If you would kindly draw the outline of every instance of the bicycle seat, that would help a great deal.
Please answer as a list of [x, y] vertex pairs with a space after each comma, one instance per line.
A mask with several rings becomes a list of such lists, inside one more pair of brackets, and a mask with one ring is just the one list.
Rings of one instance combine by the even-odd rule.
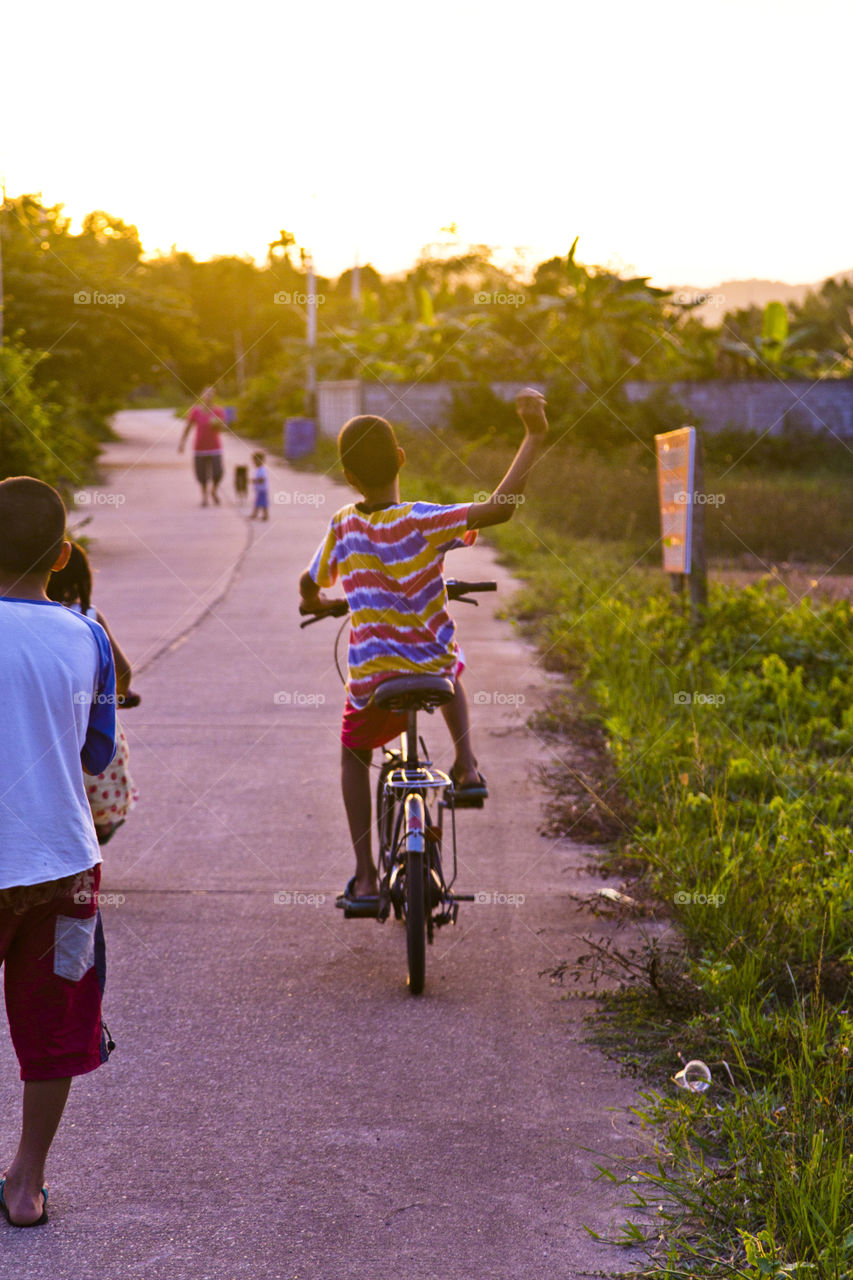
[[415, 710], [443, 705], [453, 698], [455, 691], [453, 682], [445, 677], [416, 675], [390, 678], [381, 682], [373, 692], [373, 704], [386, 709], [402, 711]]

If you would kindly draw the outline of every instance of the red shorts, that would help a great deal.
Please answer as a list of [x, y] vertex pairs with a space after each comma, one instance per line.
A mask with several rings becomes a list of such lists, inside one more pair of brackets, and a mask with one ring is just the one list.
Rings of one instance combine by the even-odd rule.
[[355, 750], [370, 750], [383, 745], [405, 732], [407, 724], [407, 716], [405, 712], [393, 711], [370, 704], [362, 709], [356, 709], [347, 701], [344, 708], [341, 733], [342, 746]]
[[5, 997], [11, 1037], [19, 1061], [21, 1080], [46, 1080], [81, 1075], [96, 1069], [106, 1058], [101, 1019], [101, 999], [105, 974], [102, 928], [97, 904], [101, 869], [99, 865], [80, 875], [65, 895], [18, 913], [10, 909], [0, 909], [0, 958], [5, 964]]
[[[371, 702], [364, 709], [355, 709], [347, 699], [343, 714], [341, 736], [342, 745], [352, 750], [370, 750], [383, 745], [405, 732], [407, 727], [407, 712], [390, 711], [376, 706]], [[453, 680], [457, 681], [461, 676], [465, 668], [464, 662], [459, 658]]]

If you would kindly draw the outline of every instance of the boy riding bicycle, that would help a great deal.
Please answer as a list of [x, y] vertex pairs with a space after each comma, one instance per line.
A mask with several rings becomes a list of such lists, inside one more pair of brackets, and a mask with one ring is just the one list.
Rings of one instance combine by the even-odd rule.
[[488, 793], [470, 742], [468, 701], [460, 678], [464, 663], [448, 608], [443, 573], [444, 554], [449, 549], [473, 544], [478, 529], [506, 522], [512, 517], [547, 431], [544, 398], [528, 388], [515, 399], [526, 434], [506, 475], [487, 500], [468, 504], [440, 505], [399, 500], [399, 471], [406, 459], [387, 420], [369, 415], [352, 418], [341, 430], [338, 441], [345, 478], [364, 498], [337, 511], [308, 569], [300, 577], [301, 611], [321, 614], [332, 602], [321, 593], [339, 578], [350, 609], [349, 675], [342, 727], [342, 790], [357, 866], [342, 898], [345, 903], [366, 902], [377, 897], [377, 879], [371, 844], [371, 796], [369, 772], [373, 748], [383, 745], [405, 730], [406, 714], [379, 709], [371, 701], [376, 686], [390, 677], [416, 674], [446, 676], [456, 683], [455, 697], [441, 708], [455, 745], [455, 761], [450, 773], [458, 797], [482, 798]]

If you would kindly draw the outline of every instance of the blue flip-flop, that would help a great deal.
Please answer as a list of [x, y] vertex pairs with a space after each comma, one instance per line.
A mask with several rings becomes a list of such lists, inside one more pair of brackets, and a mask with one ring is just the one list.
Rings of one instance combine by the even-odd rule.
[[48, 1193], [47, 1187], [42, 1187], [43, 1207], [41, 1215], [37, 1220], [27, 1223], [19, 1223], [12, 1220], [4, 1195], [6, 1176], [0, 1179], [0, 1210], [10, 1226], [20, 1229], [32, 1228], [44, 1225], [48, 1222], [48, 1216], [46, 1208]]
[[475, 808], [482, 809], [484, 806], [483, 802], [489, 795], [487, 783], [482, 774], [478, 770], [478, 782], [459, 785], [455, 780], [452, 769], [450, 774], [452, 785], [445, 795], [445, 802], [455, 808]]
[[378, 909], [378, 895], [372, 895], [360, 897], [354, 895], [355, 881], [355, 875], [348, 882], [344, 891], [336, 899], [336, 907], [344, 909], [346, 915], [350, 917], [362, 914], [366, 916], [376, 916]]

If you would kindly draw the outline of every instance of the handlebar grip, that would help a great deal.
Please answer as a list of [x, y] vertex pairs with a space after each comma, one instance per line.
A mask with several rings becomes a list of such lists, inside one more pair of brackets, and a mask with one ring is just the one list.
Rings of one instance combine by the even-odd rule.
[[305, 609], [300, 605], [299, 612], [306, 620], [299, 625], [301, 629], [320, 621], [327, 617], [341, 617], [349, 614], [349, 607], [346, 599], [340, 599], [329, 603], [327, 607], [316, 613]]
[[326, 607], [316, 611], [312, 610], [307, 610], [300, 606], [299, 611], [301, 616], [311, 616], [315, 617], [332, 616], [343, 616], [350, 610], [346, 600], [338, 600], [329, 603]]
[[469, 582], [452, 579], [448, 579], [446, 583], [448, 598], [457, 599], [466, 594], [492, 592], [497, 591], [497, 583], [493, 581]]

